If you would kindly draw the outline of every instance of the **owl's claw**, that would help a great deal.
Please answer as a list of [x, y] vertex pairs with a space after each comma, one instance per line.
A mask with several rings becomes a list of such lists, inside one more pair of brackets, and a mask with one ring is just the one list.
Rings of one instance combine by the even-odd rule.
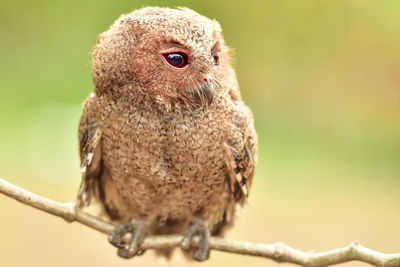
[[[136, 255], [140, 255], [144, 253], [144, 251], [140, 250], [140, 246], [143, 242], [146, 236], [146, 226], [144, 223], [136, 222], [129, 222], [129, 223], [118, 225], [108, 239], [111, 244], [118, 248], [118, 255], [123, 258], [131, 258]], [[129, 243], [122, 241], [122, 239], [127, 233], [131, 234]]]
[[[203, 261], [209, 259], [209, 247], [210, 233], [208, 229], [204, 225], [201, 221], [195, 219], [189, 226], [184, 233], [184, 237], [181, 243], [181, 247], [183, 251], [188, 251], [193, 259], [199, 261]], [[196, 236], [200, 236], [199, 244], [199, 248], [195, 250], [191, 248], [191, 244], [192, 240]]]

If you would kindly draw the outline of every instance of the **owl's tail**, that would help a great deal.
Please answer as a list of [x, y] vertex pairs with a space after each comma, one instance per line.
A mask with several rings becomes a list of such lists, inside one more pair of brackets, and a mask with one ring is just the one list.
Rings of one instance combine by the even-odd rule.
[[155, 252], [157, 256], [164, 257], [168, 260], [170, 259], [175, 249], [176, 248], [164, 248], [162, 249], [157, 249]]

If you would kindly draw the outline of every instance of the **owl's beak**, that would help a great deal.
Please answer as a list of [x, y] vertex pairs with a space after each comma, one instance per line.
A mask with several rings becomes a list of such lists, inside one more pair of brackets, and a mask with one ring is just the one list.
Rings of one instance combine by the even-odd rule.
[[203, 104], [204, 102], [208, 106], [212, 104], [214, 92], [216, 88], [216, 85], [211, 76], [212, 75], [206, 75], [203, 79], [198, 82], [193, 86], [189, 88], [189, 92], [192, 96], [195, 103], [199, 104]]
[[205, 82], [211, 83], [212, 81], [212, 76], [210, 75], [206, 75], [203, 80]]
[[207, 102], [208, 106], [211, 105], [213, 98], [214, 91], [215, 89], [214, 85], [211, 81], [207, 81], [202, 84], [202, 88], [204, 96], [204, 98]]

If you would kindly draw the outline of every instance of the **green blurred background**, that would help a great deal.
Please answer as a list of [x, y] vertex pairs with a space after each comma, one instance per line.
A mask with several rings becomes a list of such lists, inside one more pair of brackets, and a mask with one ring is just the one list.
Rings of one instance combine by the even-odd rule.
[[[227, 238], [266, 243], [281, 241], [304, 251], [322, 251], [344, 246], [355, 240], [368, 247], [387, 253], [400, 253], [400, 1], [337, 0], [333, 1], [292, 0], [270, 1], [76, 1], [56, 1], [52, 0], [26, 1], [0, 0], [0, 177], [32, 191], [62, 202], [74, 201], [80, 181], [77, 138], [77, 126], [81, 110], [80, 105], [93, 89], [91, 76], [90, 53], [99, 33], [106, 30], [120, 14], [148, 5], [187, 6], [221, 23], [226, 41], [235, 50], [235, 66], [245, 101], [254, 111], [260, 146], [259, 163], [249, 203]], [[0, 266], [184, 266], [188, 264], [178, 252], [169, 263], [155, 257], [153, 251], [129, 261], [118, 258], [104, 235], [75, 223], [68, 224], [57, 218], [24, 206], [0, 195]], [[273, 261], [212, 251], [211, 259], [201, 266], [219, 266], [224, 263], [233, 266], [277, 266]], [[366, 266], [354, 261], [343, 266]]]

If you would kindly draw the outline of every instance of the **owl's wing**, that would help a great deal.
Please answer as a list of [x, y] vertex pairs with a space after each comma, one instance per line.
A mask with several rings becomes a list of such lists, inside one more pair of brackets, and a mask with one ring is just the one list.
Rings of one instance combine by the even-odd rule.
[[227, 142], [225, 142], [226, 158], [226, 163], [228, 170], [233, 200], [238, 203], [243, 204], [247, 199], [254, 174], [255, 167], [255, 163], [257, 156], [257, 138], [254, 126], [253, 117], [249, 108], [240, 101], [235, 102], [235, 113], [233, 123], [234, 127], [232, 133], [231, 133]]
[[83, 113], [80, 120], [79, 129], [79, 142], [81, 167], [82, 181], [78, 195], [77, 204], [80, 207], [89, 205], [92, 196], [95, 192], [102, 169], [101, 150], [101, 137], [102, 133], [100, 128], [97, 124], [95, 117], [95, 95], [92, 94], [85, 102], [83, 108]]

